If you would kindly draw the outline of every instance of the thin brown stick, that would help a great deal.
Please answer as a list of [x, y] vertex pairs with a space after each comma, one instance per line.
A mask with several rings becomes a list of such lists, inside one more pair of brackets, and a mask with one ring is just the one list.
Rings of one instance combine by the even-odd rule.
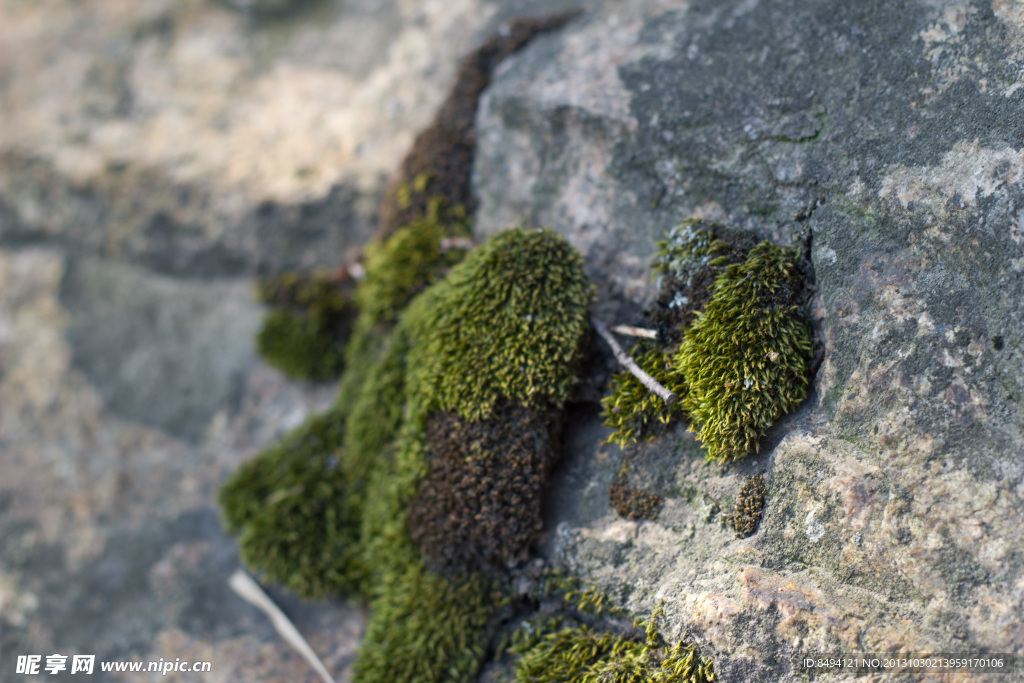
[[611, 331], [619, 335], [655, 339], [657, 338], [657, 332], [654, 330], [632, 326], [622, 325], [618, 325], [611, 328]]
[[668, 407], [674, 404], [679, 400], [677, 395], [663, 386], [652, 377], [640, 368], [637, 364], [618, 344], [605, 323], [592, 317], [592, 323], [597, 332], [611, 348], [618, 362], [652, 392], [661, 397]]

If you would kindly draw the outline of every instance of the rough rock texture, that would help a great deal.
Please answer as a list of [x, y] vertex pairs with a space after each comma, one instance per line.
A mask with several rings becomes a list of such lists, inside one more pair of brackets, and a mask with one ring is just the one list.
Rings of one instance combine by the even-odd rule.
[[[762, 440], [760, 454], [726, 467], [705, 464], [697, 441], [681, 430], [644, 445], [631, 458], [630, 483], [667, 498], [656, 522], [624, 521], [609, 508], [607, 491], [622, 462], [593, 411], [580, 410], [567, 438], [571, 459], [558, 476], [545, 548], [631, 610], [648, 614], [662, 600], [676, 633], [687, 631], [713, 655], [724, 681], [799, 680], [792, 659], [812, 652], [1024, 652], [1024, 108], [1024, 14], [1018, 2], [810, 2], [802, 0], [667, 3], [648, 1], [599, 7], [558, 35], [543, 37], [505, 65], [481, 103], [476, 177], [480, 206], [476, 231], [486, 235], [519, 221], [554, 227], [585, 253], [604, 316], [632, 323], [657, 295], [646, 266], [667, 228], [694, 214], [782, 242], [794, 242], [809, 230], [818, 291], [814, 304], [816, 331], [826, 351], [813, 396]], [[765, 470], [768, 503], [757, 535], [739, 541], [722, 522], [746, 476]]]

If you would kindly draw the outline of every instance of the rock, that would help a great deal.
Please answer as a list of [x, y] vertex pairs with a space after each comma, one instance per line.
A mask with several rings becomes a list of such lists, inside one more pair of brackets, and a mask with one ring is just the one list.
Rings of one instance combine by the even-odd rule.
[[[1024, 12], [1013, 0], [904, 2], [595, 0], [567, 29], [540, 38], [500, 68], [477, 113], [477, 233], [483, 237], [519, 222], [548, 224], [582, 250], [598, 291], [598, 314], [635, 323], [657, 295], [647, 269], [658, 239], [687, 216], [717, 220], [783, 244], [809, 237], [817, 284], [815, 330], [826, 353], [811, 397], [763, 438], [759, 455], [726, 466], [706, 464], [693, 436], [680, 428], [629, 453], [628, 485], [664, 499], [655, 521], [621, 519], [608, 503], [624, 454], [604, 441], [592, 377], [567, 416], [566, 459], [549, 494], [543, 557], [564, 563], [628, 611], [645, 617], [664, 602], [667, 637], [692, 636], [727, 681], [800, 680], [794, 659], [813, 652], [1024, 652], [1024, 347], [1024, 77]], [[418, 130], [431, 120], [462, 56], [507, 18], [558, 11], [578, 3], [531, 0], [412, 1], [152, 0], [94, 3], [0, 1], [0, 463], [0, 650], [9, 653], [95, 652], [101, 659], [212, 659], [217, 680], [315, 680], [258, 614], [227, 593], [226, 578], [237, 565], [234, 542], [219, 531], [211, 499], [226, 474], [332, 399], [334, 387], [290, 384], [254, 359], [251, 335], [260, 312], [247, 293], [253, 274], [338, 262], [372, 233], [380, 194]], [[333, 670], [346, 676], [365, 616], [356, 605], [308, 606], [275, 593]], [[747, 476], [764, 472], [768, 500], [757, 534], [741, 540], [722, 523]]]
[[[483, 236], [520, 222], [550, 225], [583, 251], [599, 292], [601, 314], [625, 323], [636, 322], [656, 294], [647, 266], [666, 229], [692, 215], [718, 220], [781, 243], [795, 243], [808, 233], [818, 289], [814, 304], [815, 328], [826, 353], [812, 397], [763, 439], [759, 455], [726, 467], [707, 465], [692, 435], [679, 431], [643, 447], [659, 454], [630, 461], [652, 464], [656, 472], [629, 476], [661, 483], [651, 489], [667, 499], [657, 521], [628, 522], [609, 509], [606, 491], [622, 460], [616, 448], [598, 445], [607, 433], [596, 414], [581, 411], [567, 438], [570, 460], [556, 487], [544, 548], [639, 615], [663, 601], [674, 633], [689, 632], [714, 658], [724, 681], [800, 680], [794, 660], [809, 653], [905, 652], [1024, 653], [1024, 403], [1024, 88], [1024, 17], [1014, 3], [740, 2], [675, 4], [648, 0], [626, 6], [608, 2], [558, 34], [541, 38], [505, 65], [480, 104], [475, 179], [480, 201], [476, 229]], [[720, 519], [734, 504], [744, 477], [764, 470], [767, 492], [764, 517], [756, 536], [738, 541]]]
[[84, 6], [53, 1], [27, 4], [14, 1], [0, 3], [0, 89], [5, 121], [0, 133], [0, 245], [57, 242], [84, 253], [130, 260], [161, 272], [182, 275], [222, 276], [338, 263], [346, 250], [362, 245], [373, 231], [379, 195], [419, 129], [427, 125], [447, 91], [460, 58], [506, 19], [571, 5], [565, 1], [421, 3], [408, 0], [329, 2], [325, 0], [218, 3], [207, 0], [152, 0]]

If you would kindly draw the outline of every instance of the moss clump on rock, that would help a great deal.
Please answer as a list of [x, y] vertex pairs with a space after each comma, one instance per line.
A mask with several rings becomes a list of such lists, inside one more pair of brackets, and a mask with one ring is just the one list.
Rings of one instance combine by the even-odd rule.
[[[658, 279], [659, 294], [655, 307], [647, 313], [658, 334], [657, 340], [637, 343], [632, 352], [638, 365], [661, 384], [682, 399], [688, 392], [687, 380], [675, 363], [674, 355], [694, 317], [707, 304], [714, 281], [729, 265], [743, 261], [755, 242], [753, 237], [718, 224], [696, 219], [688, 219], [671, 230], [663, 241], [657, 243], [657, 252], [651, 266]], [[620, 372], [613, 377], [610, 394], [602, 400], [604, 425], [615, 429], [606, 441], [623, 447], [642, 438], [652, 438], [659, 433], [658, 429], [686, 416], [682, 402], [667, 407], [663, 400], [651, 392], [629, 372]]]
[[281, 582], [286, 588], [304, 597], [319, 597], [353, 588], [347, 574], [356, 538], [343, 504], [346, 484], [341, 466], [342, 422], [336, 409], [309, 420], [286, 436], [282, 441], [241, 466], [219, 492], [225, 526], [229, 532], [240, 534], [241, 555], [244, 562], [270, 580]]
[[740, 458], [759, 449], [758, 440], [779, 417], [796, 408], [807, 395], [807, 368], [813, 350], [809, 326], [798, 311], [804, 280], [794, 250], [781, 248], [767, 241], [754, 248], [744, 263], [728, 266], [714, 283], [712, 298], [688, 330], [675, 360], [675, 365], [686, 378], [690, 390], [682, 403], [692, 420], [691, 427], [707, 449], [708, 459], [726, 462]]
[[709, 459], [727, 462], [757, 450], [760, 437], [783, 414], [792, 410], [805, 398], [812, 346], [809, 326], [799, 311], [806, 282], [795, 251], [764, 242], [755, 245], [753, 236], [692, 218], [673, 229], [659, 246], [652, 268], [659, 276], [660, 296], [652, 316], [659, 333], [657, 341], [640, 343], [634, 352], [638, 364], [661, 384], [683, 398], [679, 405], [668, 407], [628, 372], [615, 375], [609, 396], [602, 400], [605, 425], [615, 429], [607, 441], [624, 447], [642, 437], [654, 437], [657, 427], [687, 416], [707, 450]]
[[[501, 234], [469, 254], [446, 278], [414, 298], [390, 335], [379, 368], [400, 358], [393, 369], [379, 373], [392, 393], [400, 386], [401, 421], [390, 444], [378, 450], [381, 434], [353, 445], [365, 465], [361, 531], [363, 565], [368, 571], [371, 617], [356, 673], [359, 681], [412, 681], [469, 680], [482, 663], [487, 637], [485, 626], [496, 606], [488, 579], [476, 569], [521, 550], [483, 545], [482, 533], [501, 524], [524, 531], [504, 539], [517, 546], [532, 536], [536, 511], [527, 503], [520, 505], [493, 504], [490, 519], [475, 519], [476, 510], [459, 508], [447, 483], [475, 492], [493, 486], [494, 501], [512, 502], [517, 494], [540, 486], [552, 456], [550, 439], [523, 440], [514, 446], [515, 453], [499, 446], [496, 420], [505, 415], [502, 405], [528, 421], [532, 404], [558, 411], [574, 379], [591, 291], [583, 274], [580, 256], [551, 231], [514, 229]], [[468, 431], [463, 447], [484, 457], [505, 458], [499, 469], [506, 474], [518, 463], [524, 467], [519, 480], [492, 478], [491, 462], [453, 459], [448, 436], [456, 425]], [[514, 362], [518, 373], [512, 379], [499, 364]], [[537, 434], [548, 425], [535, 415]], [[449, 574], [444, 576], [428, 567], [427, 560]], [[349, 430], [360, 429], [350, 418]], [[441, 538], [446, 531], [460, 536]]]
[[732, 527], [736, 533], [737, 538], [746, 538], [756, 533], [762, 517], [765, 504], [766, 494], [762, 476], [758, 474], [745, 478], [736, 501], [735, 511], [724, 516], [725, 523]]
[[339, 376], [344, 367], [344, 346], [356, 315], [352, 299], [351, 284], [322, 273], [303, 276], [291, 272], [278, 277], [261, 281], [259, 289], [260, 299], [274, 308], [265, 317], [263, 326], [257, 337], [257, 350], [267, 362], [293, 378], [305, 380], [324, 380]]
[[[657, 427], [667, 425], [674, 420], [682, 418], [685, 414], [679, 402], [667, 407], [662, 398], [652, 392], [627, 370], [615, 374], [611, 383], [611, 393], [601, 400], [604, 425], [615, 429], [606, 441], [623, 447], [642, 438], [653, 438], [658, 432]], [[672, 356], [656, 347], [641, 342], [633, 350], [637, 364], [663, 386], [682, 398], [687, 394], [687, 386], [681, 373], [672, 368]]]

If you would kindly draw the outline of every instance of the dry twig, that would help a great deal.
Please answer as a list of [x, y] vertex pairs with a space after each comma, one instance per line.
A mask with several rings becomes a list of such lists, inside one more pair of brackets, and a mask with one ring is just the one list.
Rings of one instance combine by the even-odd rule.
[[611, 331], [620, 335], [637, 337], [653, 339], [657, 339], [657, 332], [654, 330], [632, 326], [622, 325], [618, 325], [611, 328]]
[[255, 606], [266, 614], [281, 637], [302, 656], [321, 677], [327, 683], [334, 683], [333, 679], [322, 662], [317, 656], [311, 647], [288, 618], [266, 594], [254, 580], [241, 570], [237, 570], [229, 579], [229, 585], [238, 595]]
[[677, 395], [663, 386], [643, 370], [639, 366], [618, 344], [605, 323], [592, 317], [592, 323], [597, 332], [611, 348], [616, 358], [621, 365], [638, 379], [648, 389], [662, 398], [668, 407], [674, 404], [679, 400]]

